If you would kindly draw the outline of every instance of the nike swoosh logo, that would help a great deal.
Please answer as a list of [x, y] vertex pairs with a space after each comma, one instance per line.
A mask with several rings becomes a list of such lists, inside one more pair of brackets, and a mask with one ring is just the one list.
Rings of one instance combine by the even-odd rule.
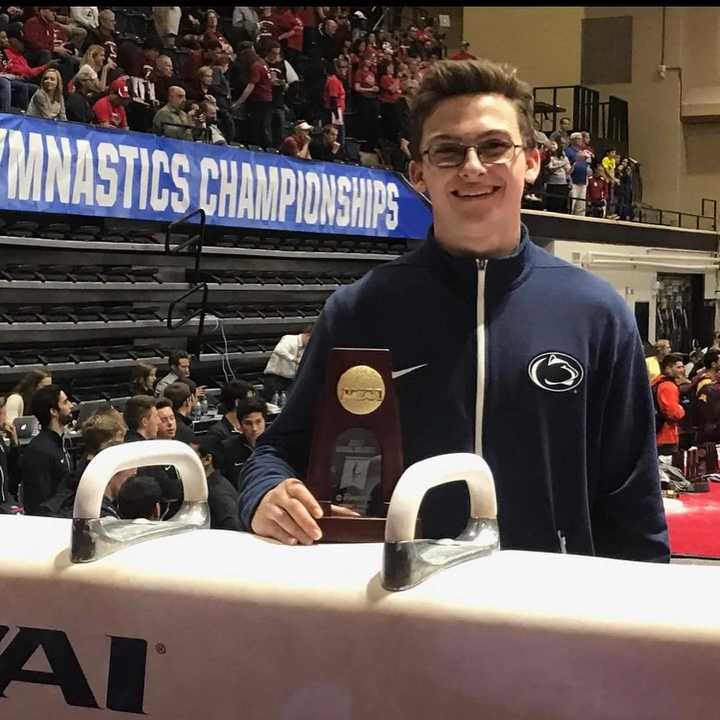
[[396, 371], [392, 371], [392, 379], [396, 379], [410, 373], [414, 371], [428, 366], [428, 362], [420, 365], [405, 369]]

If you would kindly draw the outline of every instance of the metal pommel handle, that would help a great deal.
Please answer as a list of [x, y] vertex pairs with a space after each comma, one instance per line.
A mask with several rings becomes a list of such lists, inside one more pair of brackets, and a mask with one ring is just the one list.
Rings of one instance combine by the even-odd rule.
[[479, 456], [471, 453], [454, 453], [426, 459], [410, 466], [399, 479], [392, 496], [387, 515], [385, 542], [402, 542], [414, 539], [418, 514], [421, 503], [427, 491], [436, 486], [461, 480], [466, 480], [470, 496], [470, 508], [471, 520], [488, 519], [497, 519], [497, 506], [493, 476], [487, 462]]
[[[488, 464], [480, 456], [469, 453], [458, 453], [433, 457], [414, 464], [405, 471], [395, 487], [387, 514], [381, 580], [383, 587], [392, 592], [406, 590], [415, 586], [436, 572], [490, 554], [499, 548], [499, 529], [497, 521], [497, 508], [493, 476]], [[418, 512], [426, 492], [434, 487], [461, 480], [466, 481], [470, 497], [470, 518], [464, 531], [455, 539], [415, 539]]]
[[150, 440], [141, 442], [133, 442], [105, 449], [96, 455], [88, 465], [81, 478], [75, 499], [73, 517], [77, 519], [91, 519], [100, 517], [102, 499], [108, 483], [115, 473], [132, 468], [151, 465], [174, 465], [183, 485], [185, 502], [207, 502], [207, 484], [204, 469], [196, 453], [187, 444], [173, 440]]
[[[91, 562], [127, 546], [155, 538], [210, 527], [207, 483], [204, 468], [195, 452], [186, 444], [172, 440], [150, 440], [130, 443], [105, 449], [93, 458], [83, 474], [78, 487], [74, 506], [70, 556], [73, 563]], [[112, 517], [100, 517], [102, 501], [106, 488], [113, 475], [120, 471], [147, 466], [168, 466], [175, 467], [183, 485], [184, 502], [171, 521], [125, 520]]]

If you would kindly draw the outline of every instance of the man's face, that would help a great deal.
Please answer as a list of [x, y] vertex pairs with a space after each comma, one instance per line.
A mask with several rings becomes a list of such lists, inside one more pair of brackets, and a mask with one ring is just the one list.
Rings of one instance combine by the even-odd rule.
[[561, 130], [568, 131], [570, 128], [570, 122], [569, 118], [562, 118], [560, 122], [560, 126]]
[[[520, 206], [525, 183], [535, 181], [539, 168], [539, 152], [535, 149], [523, 151], [515, 148], [514, 158], [507, 164], [482, 165], [473, 149], [467, 152], [463, 164], [457, 167], [443, 168], [432, 165], [425, 153], [420, 161], [413, 160], [410, 165], [410, 177], [415, 189], [428, 194], [432, 202], [435, 235], [446, 250], [456, 254], [470, 254], [488, 256], [501, 256], [509, 254], [516, 247], [520, 237]], [[509, 142], [518, 145], [523, 144], [515, 108], [507, 98], [496, 94], [479, 94], [470, 96], [457, 96], [442, 101], [424, 123], [420, 148], [423, 152], [438, 142], [469, 143]]]
[[162, 56], [157, 59], [156, 69], [158, 73], [161, 77], [169, 78], [172, 77], [173, 71], [173, 66], [171, 58], [167, 56]]
[[46, 22], [54, 22], [56, 16], [55, 11], [51, 8], [42, 8], [39, 12], [40, 17]]
[[115, 30], [115, 15], [111, 10], [107, 10], [99, 13], [98, 19], [100, 27], [106, 30], [113, 31]]
[[685, 373], [683, 361], [679, 360], [671, 366], [671, 375], [674, 379], [678, 379], [683, 377]]
[[59, 395], [58, 404], [56, 410], [58, 422], [64, 427], [72, 422], [72, 414], [73, 404], [66, 395], [64, 391], [61, 391]]
[[337, 140], [338, 135], [338, 131], [334, 126], [325, 131], [324, 134], [325, 142], [327, 146], [332, 146]]
[[9, 43], [7, 35], [5, 31], [0, 31], [0, 49], [4, 49], [9, 47]]
[[175, 416], [171, 407], [164, 407], [157, 410], [158, 424], [157, 439], [174, 439], [176, 434], [176, 423]]
[[276, 64], [280, 62], [280, 48], [272, 48], [268, 53], [266, 60], [269, 64]]
[[[185, 378], [189, 377], [190, 371], [190, 366], [191, 362], [189, 358], [181, 358], [178, 362], [178, 374], [181, 378]], [[183, 94], [183, 103], [184, 101], [184, 92]]]
[[334, 20], [330, 19], [325, 24], [325, 31], [327, 35], [331, 37], [334, 36], [337, 30], [337, 24]]
[[262, 413], [258, 412], [253, 412], [241, 418], [241, 429], [247, 441], [249, 442], [251, 446], [254, 446], [259, 436], [265, 431], [266, 423]]
[[[186, 94], [184, 89], [180, 88], [175, 88], [168, 93], [168, 104], [175, 109], [180, 109], [185, 105]], [[180, 370], [183, 363], [189, 363], [188, 359], [181, 359], [177, 365]], [[183, 377], [184, 377], [181, 373], [177, 373]]]
[[147, 414], [141, 421], [141, 429], [145, 438], [148, 439], [154, 439], [158, 436], [159, 423], [158, 410], [154, 407], [152, 407]]

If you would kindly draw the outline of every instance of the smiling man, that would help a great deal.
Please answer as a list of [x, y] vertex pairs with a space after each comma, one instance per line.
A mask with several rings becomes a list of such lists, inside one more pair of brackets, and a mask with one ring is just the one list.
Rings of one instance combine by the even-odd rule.
[[[532, 125], [532, 90], [509, 69], [486, 61], [439, 61], [424, 79], [414, 103], [410, 139], [412, 184], [433, 202], [433, 226], [424, 245], [393, 262], [375, 268], [356, 283], [335, 293], [327, 302], [305, 353], [293, 391], [283, 412], [264, 435], [241, 473], [240, 520], [256, 533], [288, 543], [309, 543], [322, 537], [316, 521], [322, 510], [301, 481], [307, 469], [310, 441], [329, 351], [334, 347], [390, 348], [394, 362], [405, 466], [434, 455], [470, 451], [484, 456], [494, 473], [502, 547], [667, 562], [670, 555], [656, 462], [652, 406], [641, 343], [633, 317], [621, 297], [602, 280], [545, 252], [530, 240], [519, 210], [524, 187], [535, 180], [540, 165]], [[468, 518], [468, 497], [463, 483], [432, 490], [422, 508], [425, 537], [457, 536]]]

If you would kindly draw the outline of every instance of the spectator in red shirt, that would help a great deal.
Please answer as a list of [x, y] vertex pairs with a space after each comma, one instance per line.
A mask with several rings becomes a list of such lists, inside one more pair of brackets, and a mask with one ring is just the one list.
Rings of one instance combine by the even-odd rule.
[[365, 138], [365, 149], [370, 152], [376, 150], [379, 131], [379, 108], [378, 95], [380, 90], [375, 73], [372, 69], [369, 60], [363, 59], [354, 77], [353, 88], [356, 94], [358, 119]]
[[80, 63], [76, 48], [68, 40], [68, 36], [63, 27], [55, 21], [56, 14], [54, 9], [50, 7], [39, 7], [38, 14], [25, 21], [24, 29], [25, 56], [31, 65], [41, 65], [49, 62], [53, 59], [58, 59], [58, 68], [63, 80], [64, 88], [77, 71]]
[[128, 125], [125, 107], [130, 101], [130, 95], [125, 80], [121, 79], [117, 79], [111, 83], [109, 95], [100, 99], [94, 104], [93, 109], [97, 124], [101, 127], [128, 130]]
[[250, 66], [248, 83], [237, 101], [231, 107], [236, 110], [247, 102], [247, 108], [249, 123], [249, 141], [264, 148], [270, 147], [272, 143], [272, 135], [271, 128], [273, 104], [273, 90], [271, 77], [267, 63], [252, 50], [246, 50]]
[[[343, 81], [346, 77], [349, 69], [347, 64], [342, 59], [337, 59], [332, 66], [331, 71], [326, 80], [323, 95], [323, 102], [325, 110], [325, 124], [329, 124], [344, 129], [344, 117], [346, 110], [346, 96], [345, 87]], [[339, 142], [343, 143], [342, 137]]]
[[46, 64], [36, 67], [31, 67], [23, 54], [23, 34], [22, 25], [13, 22], [6, 31], [0, 31], [0, 96], [0, 112], [9, 112], [11, 105], [22, 110], [26, 110], [31, 97], [37, 89], [36, 85], [28, 80], [42, 74], [50, 66]]
[[468, 41], [463, 41], [461, 44], [461, 50], [453, 54], [449, 59], [457, 61], [462, 60], [475, 60], [478, 58], [469, 52], [470, 44]]
[[257, 41], [259, 45], [264, 41], [269, 40], [276, 40], [279, 33], [277, 24], [273, 12], [272, 6], [261, 6], [259, 8]]
[[293, 157], [305, 159], [311, 159], [309, 150], [310, 138], [310, 133], [313, 127], [305, 121], [301, 121], [295, 125], [294, 133], [285, 139], [279, 149], [280, 154]]
[[396, 77], [394, 64], [390, 62], [380, 69], [380, 91], [379, 95], [381, 116], [382, 120], [382, 133], [384, 138], [394, 143], [398, 143], [398, 132], [397, 103], [401, 95], [400, 80]]
[[225, 52], [232, 54], [232, 47], [230, 43], [218, 29], [218, 13], [214, 10], [208, 10], [206, 17], [206, 22], [204, 36], [207, 39], [211, 39], [217, 41]]
[[279, 7], [275, 20], [279, 34], [277, 39], [281, 42], [286, 59], [292, 64], [296, 61], [298, 55], [302, 52], [304, 40], [304, 28], [302, 20], [295, 13], [292, 7]]

